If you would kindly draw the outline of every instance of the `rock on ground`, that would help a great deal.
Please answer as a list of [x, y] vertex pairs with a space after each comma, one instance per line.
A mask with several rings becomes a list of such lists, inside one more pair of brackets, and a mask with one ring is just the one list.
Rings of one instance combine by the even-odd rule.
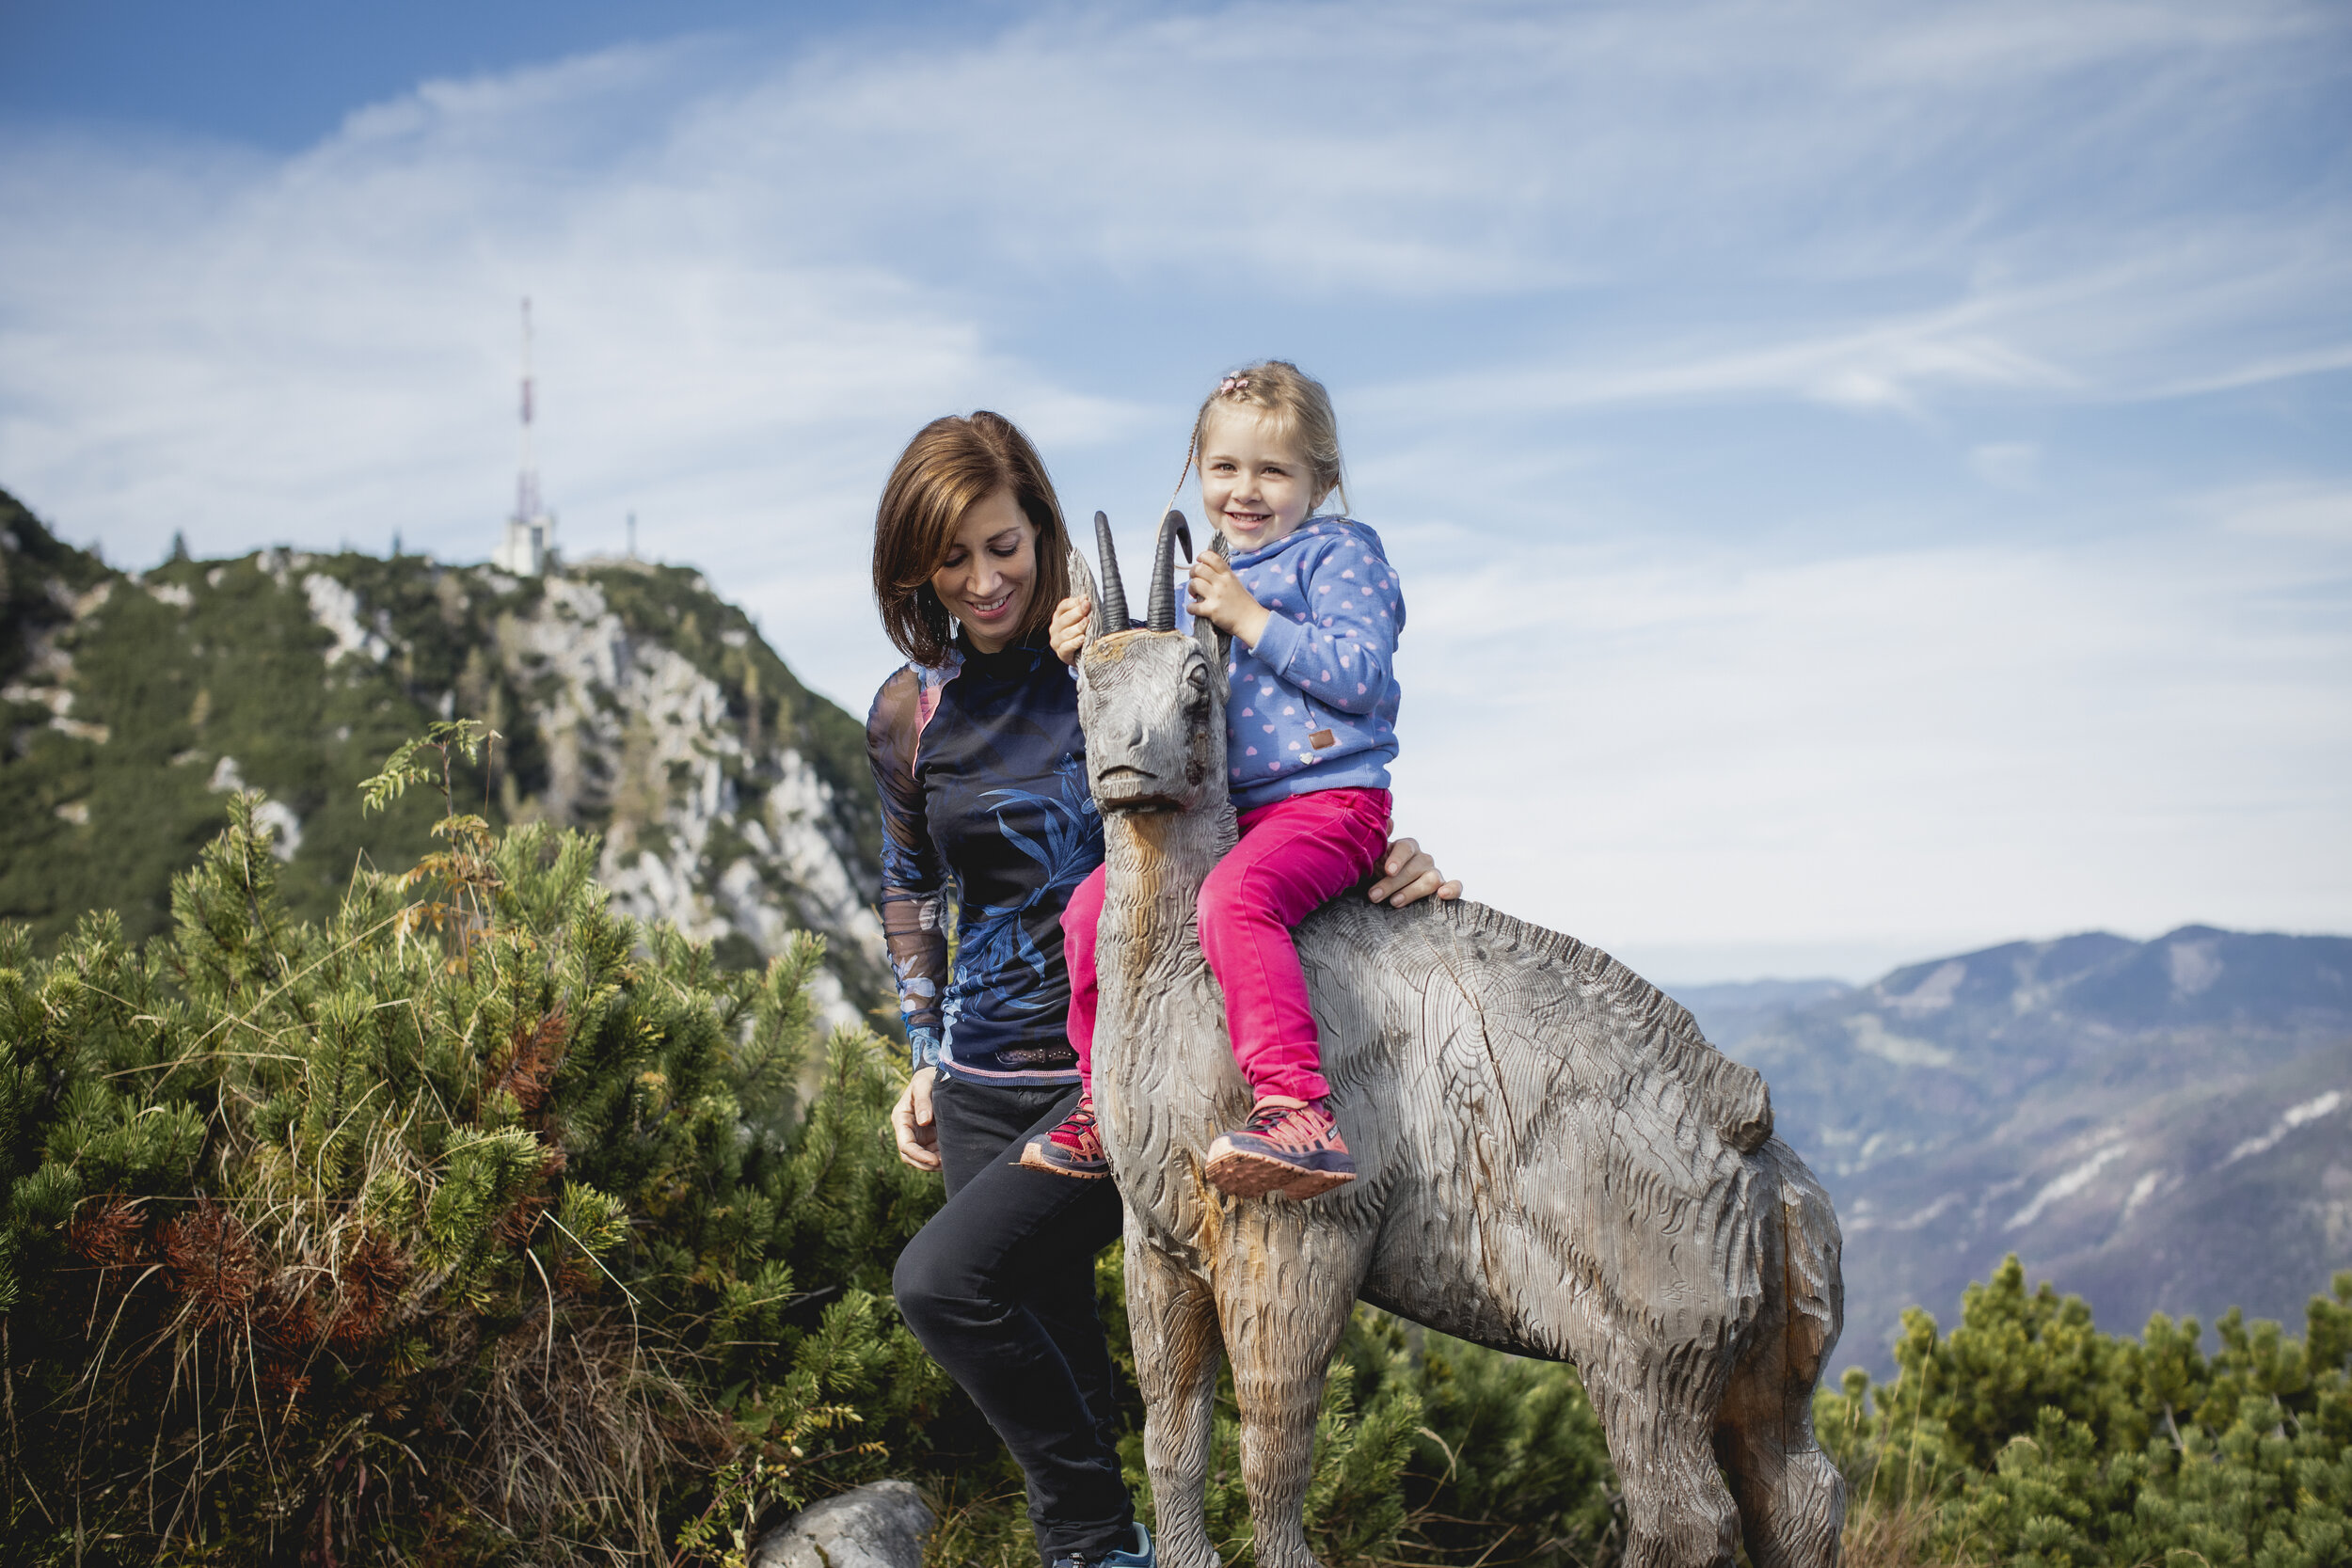
[[921, 1568], [923, 1540], [934, 1523], [933, 1513], [915, 1486], [906, 1481], [889, 1480], [870, 1483], [817, 1504], [764, 1533], [750, 1554], [750, 1568]]

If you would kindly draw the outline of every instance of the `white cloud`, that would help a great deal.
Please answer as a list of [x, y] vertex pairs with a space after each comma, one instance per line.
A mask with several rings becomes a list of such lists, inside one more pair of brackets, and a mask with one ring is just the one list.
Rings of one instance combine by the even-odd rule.
[[2193, 509], [2232, 531], [2254, 535], [2304, 540], [2333, 546], [2352, 546], [2352, 485], [2285, 482], [2234, 489], [2201, 498]]
[[1787, 562], [1744, 553], [1530, 546], [1496, 549], [1477, 563], [1408, 577], [1407, 747], [1400, 767], [1400, 813], [1445, 847], [1485, 897], [1609, 946], [1645, 952], [1774, 938], [1931, 954], [1937, 945], [2117, 924], [2151, 932], [2196, 913], [2233, 926], [2341, 927], [2345, 778], [2352, 768], [2352, 632], [2318, 604], [2282, 614], [2275, 601], [2300, 587], [2307, 556], [2178, 526], [2153, 540], [2036, 551], [2000, 546]]
[[1497, 375], [1488, 371], [1433, 386], [1421, 384], [1389, 391], [1388, 405], [1433, 400], [1457, 411], [1478, 407], [1517, 412], [1689, 401], [1739, 402], [1763, 395], [1791, 396], [1847, 407], [1916, 410], [1926, 393], [1956, 388], [2036, 388], [2065, 386], [2069, 375], [1993, 337], [1967, 329], [1966, 318], [1983, 313], [1972, 307], [1817, 337], [1686, 357], [1650, 346], [1643, 363], [1552, 365], [1533, 372]]
[[[2325, 108], [2347, 73], [2344, 19], [2325, 5], [1765, 6], [1721, 0], [1685, 7], [1239, 5], [1167, 16], [1055, 6], [986, 33], [857, 40], [770, 58], [724, 38], [619, 50], [500, 76], [424, 84], [293, 159], [140, 139], [20, 138], [0, 159], [0, 479], [72, 535], [140, 562], [183, 529], [204, 553], [281, 540], [485, 554], [511, 484], [514, 301], [531, 293], [539, 322], [543, 472], [571, 549], [615, 548], [631, 510], [647, 550], [705, 566], [815, 686], [856, 706], [888, 662], [864, 587], [872, 497], [905, 435], [939, 411], [994, 405], [1037, 434], [1075, 511], [1154, 512], [1203, 378], [1266, 346], [1327, 367], [1351, 428], [1359, 501], [1396, 546], [1412, 595], [1404, 814], [1507, 904], [1589, 935], [1693, 954], [1845, 952], [2091, 924], [2351, 924], [2344, 803], [2344, 464], [2289, 438], [2307, 405], [2242, 440], [2143, 423], [2129, 464], [2077, 459], [2067, 412], [2153, 422], [2180, 400], [2259, 386], [2283, 400], [2340, 369], [2352, 216]], [[1803, 488], [1787, 420], [1836, 458], [1834, 499]]]
[[2038, 476], [2040, 450], [2030, 442], [1991, 442], [1978, 445], [1969, 453], [1970, 466], [1989, 483], [2010, 489], [2031, 489]]

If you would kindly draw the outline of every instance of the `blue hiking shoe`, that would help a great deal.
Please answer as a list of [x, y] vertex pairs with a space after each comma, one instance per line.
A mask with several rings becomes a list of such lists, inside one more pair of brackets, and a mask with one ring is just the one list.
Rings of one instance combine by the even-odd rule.
[[1052, 1560], [1047, 1568], [1156, 1568], [1156, 1550], [1142, 1522], [1138, 1520], [1132, 1525], [1135, 1548], [1115, 1548], [1100, 1554], [1071, 1553]]

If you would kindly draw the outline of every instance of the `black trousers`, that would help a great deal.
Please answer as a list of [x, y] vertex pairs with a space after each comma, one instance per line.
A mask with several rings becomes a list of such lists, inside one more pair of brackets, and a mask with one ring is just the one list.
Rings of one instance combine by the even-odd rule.
[[934, 1085], [934, 1112], [948, 1201], [902, 1251], [893, 1278], [898, 1308], [916, 1337], [979, 1407], [1026, 1476], [1030, 1515], [1046, 1562], [1076, 1551], [1090, 1556], [1131, 1544], [1132, 1505], [1116, 1460], [1112, 1365], [1094, 1299], [1093, 1259], [1121, 1233], [1120, 1208], [1113, 1183], [1025, 1168], [1015, 1164], [1027, 1138], [1055, 1127], [1077, 1103], [1078, 1087], [1017, 1088], [942, 1078]]

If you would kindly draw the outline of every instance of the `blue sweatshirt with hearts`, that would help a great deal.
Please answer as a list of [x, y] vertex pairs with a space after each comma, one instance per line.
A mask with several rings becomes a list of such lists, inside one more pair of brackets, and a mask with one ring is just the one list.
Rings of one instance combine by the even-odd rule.
[[1400, 584], [1373, 529], [1344, 516], [1316, 516], [1273, 545], [1229, 559], [1240, 581], [1271, 616], [1255, 650], [1233, 639], [1229, 645], [1229, 785], [1235, 809], [1247, 812], [1295, 794], [1338, 787], [1388, 789], [1400, 696], [1392, 660], [1406, 617]]

